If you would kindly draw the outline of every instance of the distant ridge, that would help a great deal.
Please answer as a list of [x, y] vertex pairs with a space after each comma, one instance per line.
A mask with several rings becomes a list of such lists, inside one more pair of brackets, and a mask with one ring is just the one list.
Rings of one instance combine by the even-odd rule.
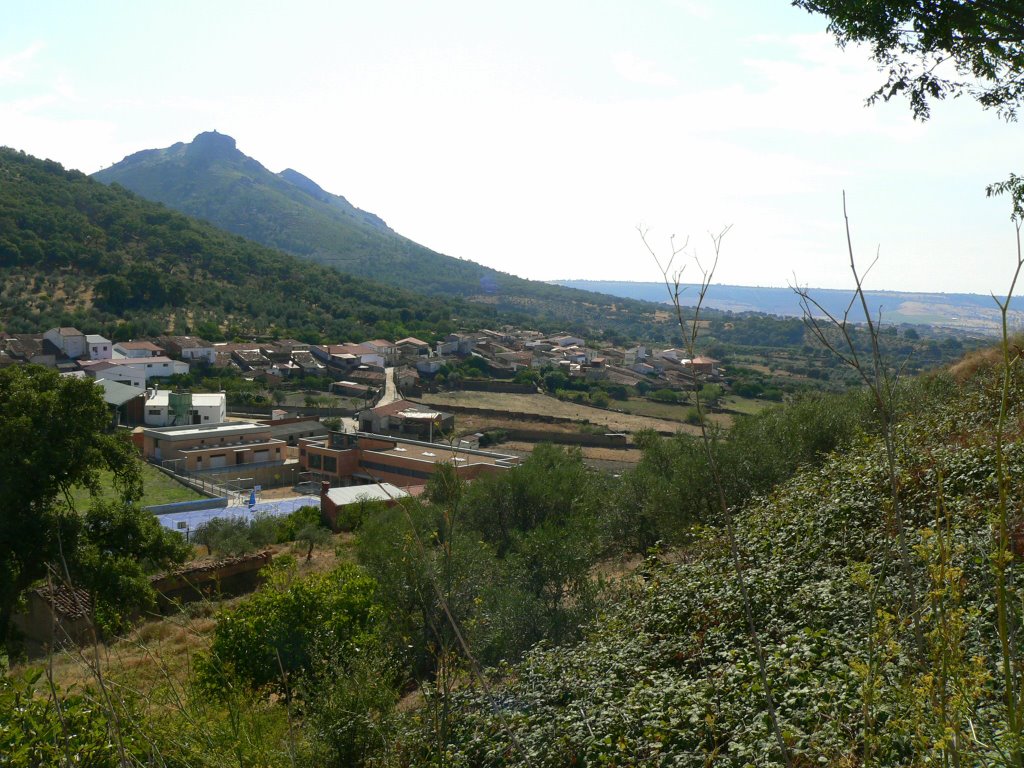
[[[991, 296], [965, 293], [923, 293], [869, 290], [865, 292], [873, 316], [881, 316], [884, 323], [932, 325], [991, 333], [999, 329], [999, 312]], [[796, 318], [801, 315], [799, 297], [789, 288], [736, 286], [713, 284], [707, 294], [706, 305], [712, 308], [736, 312], [756, 312]], [[666, 286], [662, 283], [646, 282], [572, 280], [557, 280], [554, 284], [644, 301], [667, 302]], [[811, 293], [831, 314], [841, 315], [852, 298], [852, 290], [813, 289]], [[1024, 299], [1015, 298], [1011, 305], [1011, 325], [1015, 328], [1024, 327]], [[684, 303], [697, 292], [697, 285], [687, 285], [683, 297]], [[856, 322], [864, 321], [859, 309], [850, 316]]]

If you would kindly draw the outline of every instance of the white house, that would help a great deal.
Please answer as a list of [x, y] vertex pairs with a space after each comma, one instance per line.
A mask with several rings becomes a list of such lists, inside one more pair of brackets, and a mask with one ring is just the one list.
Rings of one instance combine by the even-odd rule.
[[211, 424], [226, 422], [226, 395], [222, 393], [173, 393], [168, 390], [156, 390], [152, 389], [147, 392], [144, 414], [144, 425], [157, 427], [187, 424]]
[[425, 358], [421, 359], [416, 362], [416, 368], [419, 373], [427, 375], [432, 375], [438, 372], [443, 365], [447, 362], [444, 358], [437, 357]]
[[585, 341], [581, 338], [569, 335], [561, 335], [550, 337], [545, 340], [556, 346], [565, 347], [569, 347], [576, 346], [581, 347], [585, 346]]
[[217, 354], [213, 344], [199, 337], [185, 336], [160, 336], [159, 341], [171, 355], [181, 358], [183, 360], [202, 361], [214, 366], [217, 360]]
[[116, 343], [113, 348], [114, 357], [133, 359], [165, 356], [165, 350], [153, 343], [148, 341], [129, 341]]
[[333, 362], [344, 366], [367, 365], [384, 368], [386, 364], [385, 358], [373, 347], [363, 344], [341, 344], [339, 345], [310, 346], [310, 352], [319, 359], [329, 365]]
[[179, 374], [187, 374], [190, 369], [189, 363], [162, 357], [132, 358], [117, 358], [109, 360], [84, 361], [80, 364], [85, 371], [95, 378], [103, 378], [139, 387], [145, 387], [152, 378], [161, 378]]
[[381, 339], [376, 339], [364, 342], [362, 346], [369, 347], [382, 357], [387, 365], [393, 365], [397, 359], [398, 355], [398, 349], [396, 343]]
[[472, 352], [477, 341], [472, 337], [468, 335], [459, 333], [448, 334], [445, 340], [437, 342], [436, 347], [436, 353], [441, 356], [451, 354], [467, 355]]
[[689, 356], [686, 350], [675, 348], [671, 348], [660, 351], [657, 356], [685, 366], [689, 361]]
[[86, 336], [80, 331], [72, 327], [61, 327], [51, 329], [45, 332], [43, 337], [69, 358], [76, 359], [87, 357]]
[[123, 361], [107, 360], [99, 360], [97, 361], [84, 361], [80, 363], [82, 369], [88, 375], [96, 380], [103, 379], [141, 389], [146, 387], [146, 375], [144, 369], [131, 364], [127, 364]]
[[85, 336], [88, 353], [89, 360], [108, 360], [112, 358], [112, 342], [104, 337], [94, 334], [89, 334]]
[[641, 345], [636, 347], [624, 350], [624, 367], [631, 367], [638, 363], [641, 363], [648, 357], [646, 347]]

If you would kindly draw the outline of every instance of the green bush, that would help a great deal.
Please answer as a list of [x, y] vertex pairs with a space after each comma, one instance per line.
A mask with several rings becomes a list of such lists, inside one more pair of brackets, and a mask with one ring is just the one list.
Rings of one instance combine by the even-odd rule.
[[394, 706], [398, 699], [396, 666], [379, 647], [372, 646], [360, 649], [347, 659], [335, 664], [325, 659], [310, 685], [302, 690], [304, 705], [304, 730], [309, 740], [312, 754], [307, 764], [342, 768], [367, 765], [370, 757], [385, 754], [390, 749], [394, 730]]
[[345, 564], [330, 572], [317, 574], [289, 583], [285, 575], [279, 574], [260, 590], [234, 608], [219, 613], [209, 654], [200, 665], [199, 681], [210, 690], [224, 691], [235, 681], [255, 690], [273, 690], [290, 697], [294, 677], [311, 672], [315, 653], [342, 659], [353, 649], [374, 641], [381, 615], [376, 595], [376, 582], [356, 566]]
[[307, 505], [299, 508], [282, 518], [278, 518], [277, 543], [285, 543], [295, 541], [300, 531], [307, 526], [322, 527], [321, 511], [319, 507], [314, 505]]
[[665, 389], [659, 389], [649, 394], [648, 397], [654, 401], [664, 403], [674, 404], [679, 402], [679, 394], [673, 390]]
[[482, 435], [480, 439], [480, 447], [482, 448], [504, 442], [508, 439], [508, 431], [500, 428], [486, 431]]
[[[43, 671], [33, 670], [18, 678], [0, 676], [0, 766], [7, 768], [37, 768], [41, 766], [73, 765], [94, 768], [119, 768], [123, 765], [118, 738], [125, 751], [125, 757], [134, 764], [140, 764], [145, 752], [135, 738], [136, 734], [125, 727], [133, 718], [119, 717], [120, 728], [91, 695], [65, 692], [55, 689], [42, 695], [35, 689]], [[121, 707], [127, 706], [124, 701], [119, 701]]]

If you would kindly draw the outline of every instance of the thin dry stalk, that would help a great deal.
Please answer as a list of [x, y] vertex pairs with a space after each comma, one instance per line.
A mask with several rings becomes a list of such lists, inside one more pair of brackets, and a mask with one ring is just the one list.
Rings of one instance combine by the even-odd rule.
[[1017, 683], [1020, 678], [1020, 659], [1012, 649], [1009, 613], [1009, 597], [1007, 589], [1007, 567], [1010, 562], [1008, 513], [1009, 503], [1009, 477], [1005, 462], [1004, 450], [1013, 368], [1019, 360], [1019, 353], [1011, 354], [1008, 323], [1008, 315], [1012, 296], [1024, 265], [1021, 242], [1021, 218], [1015, 215], [1014, 222], [1016, 233], [1016, 265], [1007, 295], [1001, 300], [993, 296], [999, 308], [1001, 320], [1002, 386], [996, 436], [996, 474], [998, 486], [997, 529], [997, 548], [993, 559], [996, 583], [997, 628], [1001, 653], [1001, 669], [1007, 725], [1011, 741], [1010, 747], [1013, 764], [1021, 768], [1024, 764], [1024, 745], [1022, 741], [1022, 708], [1024, 701]]
[[[854, 279], [854, 293], [841, 318], [831, 313], [810, 294], [807, 288], [791, 287], [800, 299], [804, 324], [821, 345], [858, 374], [873, 398], [884, 442], [891, 518], [896, 527], [901, 571], [906, 583], [918, 660], [923, 663], [926, 655], [926, 644], [921, 621], [921, 603], [917, 578], [914, 573], [900, 498], [898, 465], [894, 435], [895, 414], [894, 403], [899, 374], [891, 375], [885, 363], [880, 347], [880, 319], [872, 316], [863, 287], [864, 279], [878, 261], [877, 254], [863, 274], [858, 271], [852, 244], [845, 192], [843, 196], [843, 212], [850, 269]], [[854, 338], [853, 322], [849, 318], [856, 304], [863, 313], [870, 344], [870, 360], [864, 360]]]
[[694, 254], [692, 258], [700, 273], [700, 281], [691, 321], [684, 317], [681, 298], [683, 294], [682, 278], [685, 266], [674, 269], [673, 265], [679, 256], [687, 253], [688, 240], [681, 246], [676, 245], [674, 236], [670, 238], [670, 255], [664, 264], [648, 241], [645, 230], [639, 230], [642, 241], [661, 272], [691, 361], [690, 372], [700, 426], [701, 440], [717, 497], [719, 510], [725, 525], [731, 562], [740, 594], [747, 631], [754, 649], [758, 667], [758, 675], [763, 691], [771, 730], [786, 766], [792, 768], [793, 761], [779, 724], [773, 688], [767, 670], [767, 663], [760, 635], [754, 618], [752, 604], [736, 533], [734, 517], [727, 501], [724, 486], [712, 446], [713, 440], [706, 424], [694, 359], [696, 355], [700, 316], [720, 256], [722, 240], [732, 227], [725, 227], [717, 234], [711, 234], [713, 257], [709, 267], [705, 268]]

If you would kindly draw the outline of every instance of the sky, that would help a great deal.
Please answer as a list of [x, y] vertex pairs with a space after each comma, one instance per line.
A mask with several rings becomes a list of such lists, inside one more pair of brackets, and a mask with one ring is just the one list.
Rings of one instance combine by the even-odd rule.
[[0, 143], [89, 173], [111, 165], [137, 150], [164, 147], [212, 129], [236, 138], [238, 148], [275, 172], [291, 167], [383, 219], [396, 231], [435, 250], [533, 279], [658, 280], [661, 276], [638, 231], [664, 260], [671, 242], [688, 243], [683, 279], [690, 282], [711, 258], [710, 234], [731, 226], [723, 241], [714, 283], [842, 288], [851, 284], [843, 218], [845, 192], [855, 255], [862, 268], [879, 256], [865, 284], [875, 290], [1006, 293], [1017, 254], [1007, 199], [985, 199], [984, 186], [1017, 171], [1022, 130], [965, 98], [937, 104], [930, 122], [915, 122], [904, 101], [867, 107], [864, 100], [883, 80], [865, 49], [838, 49], [825, 31], [826, 20], [790, 6], [788, 0], [518, 0], [514, 3], [460, 0], [137, 2], [12, 2], [0, 27]]

